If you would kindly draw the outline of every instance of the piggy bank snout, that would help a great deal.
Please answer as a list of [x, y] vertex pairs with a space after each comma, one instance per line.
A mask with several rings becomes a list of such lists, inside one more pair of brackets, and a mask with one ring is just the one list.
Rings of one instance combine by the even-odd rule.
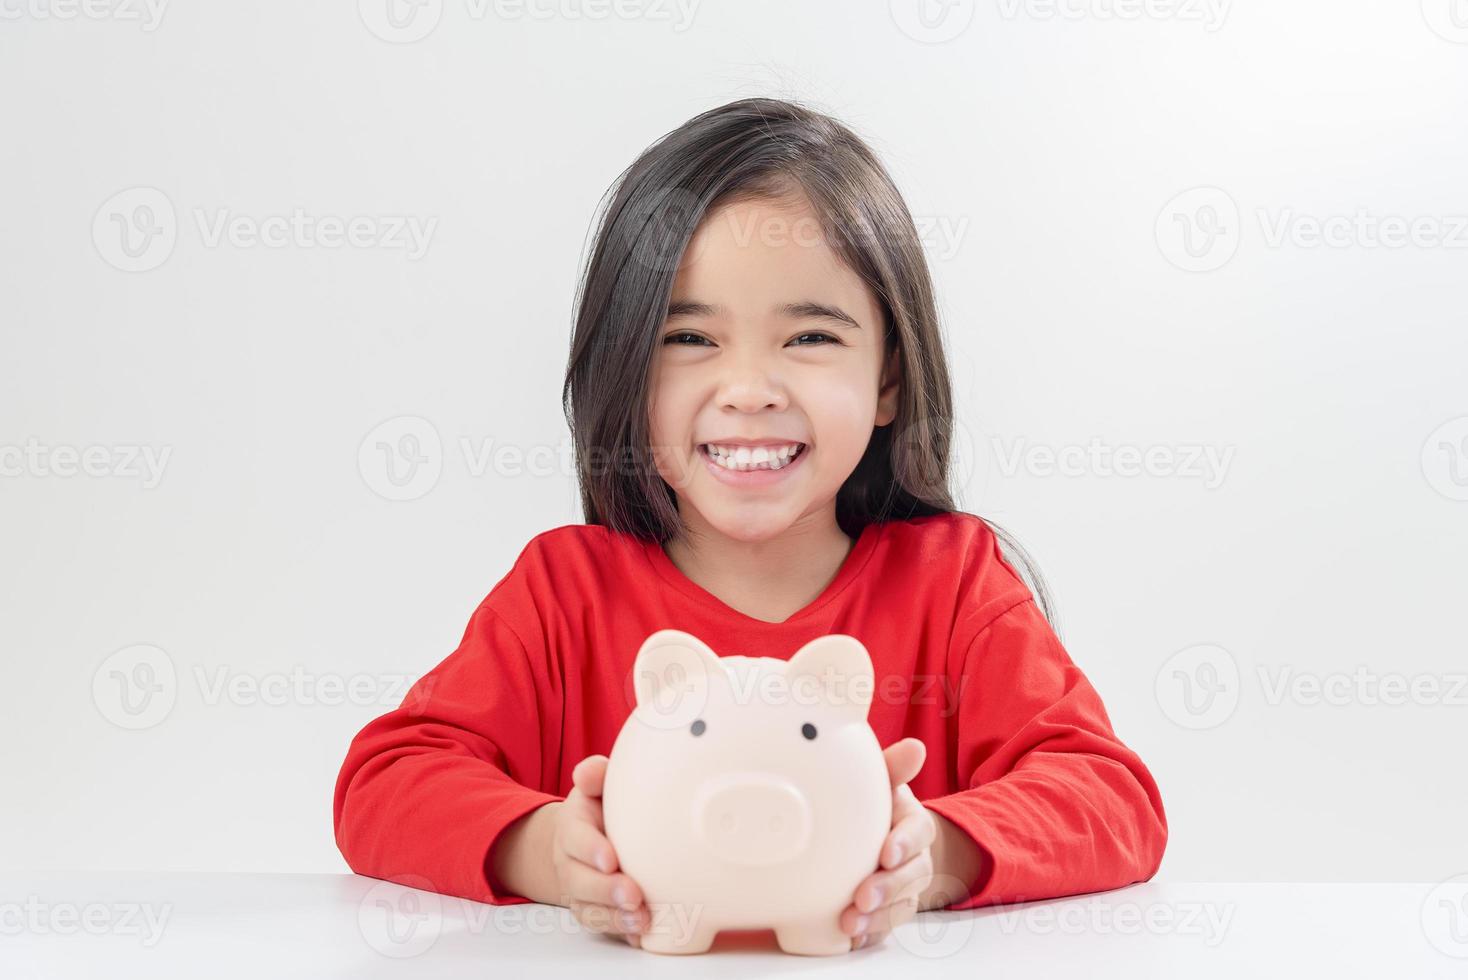
[[772, 865], [793, 859], [806, 850], [812, 838], [812, 818], [810, 806], [803, 795], [788, 780], [762, 773], [732, 773], [706, 780], [695, 795], [692, 820], [702, 842], [715, 856], [733, 864], [749, 866]]

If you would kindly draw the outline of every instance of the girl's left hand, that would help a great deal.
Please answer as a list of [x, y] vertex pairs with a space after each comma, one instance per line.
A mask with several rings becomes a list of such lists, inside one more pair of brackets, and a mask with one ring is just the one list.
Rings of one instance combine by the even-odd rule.
[[934, 871], [930, 849], [937, 836], [937, 826], [932, 814], [916, 798], [906, 783], [920, 771], [926, 755], [925, 745], [917, 738], [905, 738], [883, 750], [893, 788], [892, 826], [879, 853], [880, 869], [862, 881], [854, 893], [853, 904], [844, 909], [840, 917], [841, 929], [853, 936], [852, 949], [877, 945], [895, 927], [911, 919], [917, 914], [920, 897], [931, 883]]

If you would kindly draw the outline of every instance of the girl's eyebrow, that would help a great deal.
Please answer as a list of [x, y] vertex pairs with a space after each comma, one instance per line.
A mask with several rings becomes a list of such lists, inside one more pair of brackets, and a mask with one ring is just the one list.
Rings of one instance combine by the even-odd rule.
[[[816, 318], [835, 319], [852, 328], [860, 329], [860, 324], [837, 306], [807, 300], [798, 302], [787, 303], [776, 307], [773, 312], [778, 315], [793, 318]], [[721, 308], [715, 305], [694, 301], [676, 301], [669, 304], [667, 317], [683, 315], [700, 316], [716, 316], [721, 312]]]

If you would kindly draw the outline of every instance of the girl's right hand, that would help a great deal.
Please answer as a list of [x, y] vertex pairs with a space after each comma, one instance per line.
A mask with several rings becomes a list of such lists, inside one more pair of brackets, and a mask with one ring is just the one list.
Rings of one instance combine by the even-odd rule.
[[556, 809], [552, 838], [552, 864], [560, 896], [582, 925], [595, 932], [608, 932], [619, 936], [635, 947], [640, 945], [639, 935], [646, 927], [648, 917], [640, 887], [627, 875], [618, 871], [618, 858], [605, 833], [601, 798], [607, 762], [606, 755], [592, 755], [581, 760], [573, 771], [573, 789]]

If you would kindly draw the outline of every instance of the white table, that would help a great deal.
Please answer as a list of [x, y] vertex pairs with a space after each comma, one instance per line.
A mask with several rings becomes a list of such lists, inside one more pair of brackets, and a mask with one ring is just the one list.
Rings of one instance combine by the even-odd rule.
[[10, 980], [165, 978], [429, 978], [582, 977], [747, 977], [753, 975], [930, 976], [1038, 980], [1054, 977], [1125, 978], [1410, 977], [1468, 977], [1468, 882], [1458, 878], [1445, 884], [1195, 883], [1155, 882], [1091, 896], [969, 912], [926, 912], [875, 947], [828, 959], [780, 954], [770, 933], [724, 933], [703, 956], [656, 956], [582, 929], [565, 909], [545, 905], [487, 906], [351, 875], [52, 873], [0, 873], [0, 976]]

